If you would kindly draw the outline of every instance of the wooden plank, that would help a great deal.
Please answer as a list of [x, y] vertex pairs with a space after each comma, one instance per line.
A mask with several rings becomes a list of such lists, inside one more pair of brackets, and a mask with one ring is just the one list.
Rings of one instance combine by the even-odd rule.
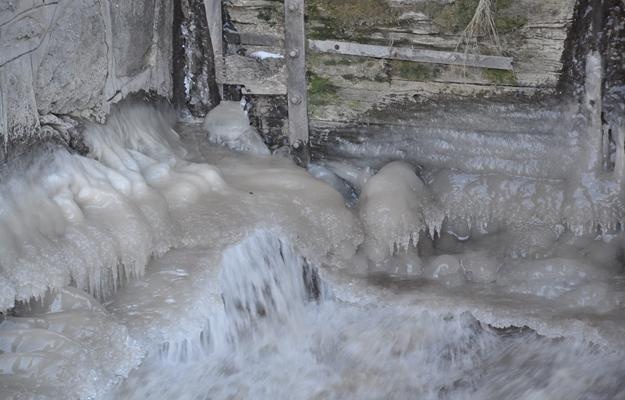
[[287, 80], [286, 75], [286, 68], [284, 59], [270, 59], [260, 60], [249, 57], [237, 55], [223, 57], [223, 62], [224, 68], [221, 74], [216, 76], [219, 84], [238, 85], [246, 86], [244, 92], [247, 94], [270, 95], [285, 95], [287, 92], [286, 84]]
[[243, 32], [239, 31], [239, 35], [240, 39], [242, 45], [263, 46], [267, 46], [279, 48], [284, 47], [284, 45], [282, 37], [271, 34], [262, 34], [251, 32]]
[[303, 148], [308, 148], [308, 111], [305, 50], [306, 50], [304, 14], [305, 10], [305, 0], [285, 0], [285, 51], [286, 55], [288, 110], [289, 120], [289, 139], [291, 145], [299, 154], [302, 163], [307, 164], [307, 151], [302, 152]]
[[[222, 26], [223, 28], [222, 17], [221, 0], [204, 0], [209, 32], [214, 55], [216, 76], [222, 76], [224, 68], [223, 59]], [[223, 86], [218, 84], [220, 94], [223, 98]]]
[[309, 40], [308, 43], [311, 50], [315, 52], [369, 57], [439, 64], [444, 64], [505, 70], [513, 70], [512, 58], [508, 57], [481, 55], [474, 55], [455, 52], [440, 51], [421, 49], [417, 49], [406, 47], [397, 47], [373, 45], [329, 40]]

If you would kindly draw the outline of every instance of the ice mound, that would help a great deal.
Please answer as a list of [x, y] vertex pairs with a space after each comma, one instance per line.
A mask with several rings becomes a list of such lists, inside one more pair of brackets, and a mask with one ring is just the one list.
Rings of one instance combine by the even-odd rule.
[[416, 175], [412, 166], [403, 162], [391, 162], [385, 166], [375, 175], [368, 180], [362, 191], [358, 206], [360, 217], [363, 223], [366, 234], [364, 246], [366, 255], [374, 262], [379, 262], [392, 255], [397, 251], [404, 250], [411, 245], [416, 246], [421, 231], [429, 232], [432, 237], [439, 230], [443, 219], [442, 214], [436, 205], [431, 193], [420, 178]]
[[17, 315], [9, 317], [0, 324], [0, 390], [5, 398], [95, 398], [101, 396], [138, 364], [142, 355], [137, 345], [129, 338], [127, 329], [115, 321], [96, 300], [78, 289], [63, 288], [47, 294], [41, 301], [21, 305], [13, 312]]
[[107, 297], [122, 281], [142, 275], [149, 256], [162, 253], [176, 242], [177, 226], [170, 213], [171, 209], [196, 201], [201, 195], [223, 190], [226, 185], [217, 169], [207, 164], [194, 164], [184, 160], [185, 150], [180, 144], [177, 135], [152, 108], [138, 106], [131, 110], [122, 110], [112, 115], [105, 126], [93, 125], [84, 134], [91, 151], [88, 157], [72, 154], [61, 148], [55, 148], [39, 154], [30, 166], [10, 170], [0, 186], [0, 263], [0, 284], [6, 288], [0, 294], [0, 310], [12, 307], [15, 300], [25, 301], [43, 294], [50, 288], [61, 288], [71, 283], [102, 298]]
[[261, 155], [268, 155], [270, 152], [255, 128], [251, 126], [246, 113], [241, 107], [240, 102], [228, 101], [222, 101], [219, 105], [209, 112], [204, 121], [204, 127], [208, 133], [208, 139], [212, 142], [226, 146], [234, 150], [249, 152]]

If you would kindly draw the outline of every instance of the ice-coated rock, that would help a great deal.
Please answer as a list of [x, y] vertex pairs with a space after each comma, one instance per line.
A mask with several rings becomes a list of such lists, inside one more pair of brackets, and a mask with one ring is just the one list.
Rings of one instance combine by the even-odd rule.
[[226, 101], [222, 101], [219, 105], [209, 112], [204, 121], [204, 127], [208, 133], [208, 138], [212, 142], [224, 145], [234, 150], [249, 152], [261, 155], [269, 155], [270, 152], [255, 128], [251, 126], [246, 113], [241, 107], [240, 102]]

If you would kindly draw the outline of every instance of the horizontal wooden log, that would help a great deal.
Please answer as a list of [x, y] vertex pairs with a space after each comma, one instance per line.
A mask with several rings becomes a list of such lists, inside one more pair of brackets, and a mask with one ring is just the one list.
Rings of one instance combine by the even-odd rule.
[[512, 58], [508, 57], [481, 55], [474, 55], [456, 52], [440, 51], [402, 47], [383, 46], [328, 40], [309, 40], [309, 48], [314, 52], [371, 57], [438, 64], [459, 65], [471, 67], [487, 68], [505, 70], [513, 70]]
[[270, 59], [260, 60], [249, 57], [237, 55], [232, 55], [224, 57], [224, 70], [217, 78], [218, 84], [239, 85], [245, 86], [245, 93], [263, 95], [286, 95], [286, 69], [284, 59]]

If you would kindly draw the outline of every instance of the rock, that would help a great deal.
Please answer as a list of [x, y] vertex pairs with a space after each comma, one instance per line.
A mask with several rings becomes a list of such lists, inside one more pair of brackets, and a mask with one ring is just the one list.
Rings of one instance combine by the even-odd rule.
[[[62, 119], [68, 116], [100, 122], [104, 120], [112, 103], [120, 101], [129, 94], [142, 91], [151, 92], [164, 97], [170, 97], [172, 92], [171, 78], [173, 2], [161, 0], [140, 0], [129, 2], [118, 0], [77, 0], [42, 1], [0, 1], [0, 141], [4, 142], [0, 156], [24, 145], [57, 136], [60, 141], [67, 143], [67, 131], [58, 124], [42, 123], [44, 129], [40, 129], [39, 116], [56, 115]], [[70, 133], [70, 142], [75, 140], [75, 133]]]
[[103, 100], [102, 93], [107, 75], [107, 56], [106, 27], [99, 4], [96, 0], [84, 0], [86, 1], [59, 4], [57, 11], [58, 15], [50, 26], [49, 38], [40, 59], [35, 75], [35, 93], [38, 109], [41, 114], [53, 113], [58, 114], [76, 114], [83, 110], [89, 110], [86, 115], [93, 116], [102, 121], [102, 106]]
[[[22, 57], [0, 67], [0, 123], [0, 133], [6, 146], [9, 138], [15, 141], [21, 141], [30, 136], [38, 134], [39, 128], [35, 98], [31, 80], [32, 72], [31, 65], [27, 57]], [[6, 126], [6, 132], [3, 130]], [[0, 156], [2, 152], [0, 149]]]
[[113, 37], [112, 43], [113, 54], [115, 61], [115, 72], [118, 77], [130, 77], [139, 74], [150, 64], [146, 59], [149, 55], [152, 47], [156, 0], [134, 0], [130, 2], [123, 0], [110, 0], [111, 20], [111, 25]]

